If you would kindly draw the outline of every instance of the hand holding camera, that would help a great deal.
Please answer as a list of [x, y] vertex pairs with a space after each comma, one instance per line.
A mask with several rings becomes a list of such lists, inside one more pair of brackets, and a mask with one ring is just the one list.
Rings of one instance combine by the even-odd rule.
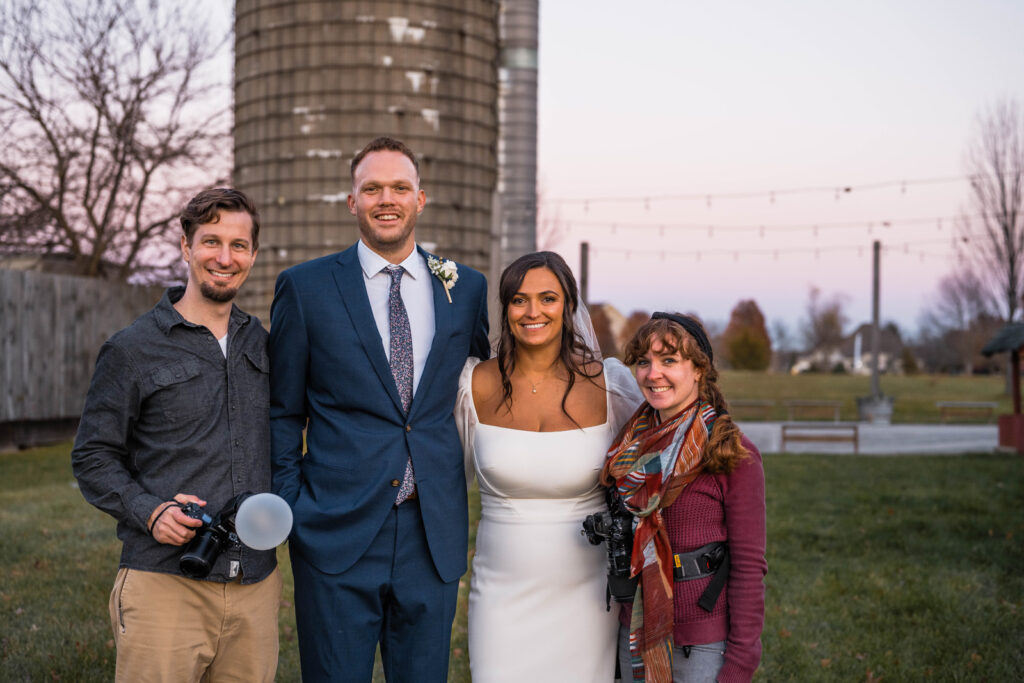
[[193, 495], [177, 494], [174, 499], [154, 510], [150, 524], [150, 532], [158, 542], [179, 545], [191, 541], [180, 559], [179, 568], [187, 577], [199, 579], [208, 576], [221, 551], [243, 545], [255, 550], [268, 550], [274, 548], [285, 540], [290, 532], [293, 520], [290, 507], [282, 498], [271, 493], [256, 494], [247, 491], [232, 498], [212, 517], [203, 508], [207, 502]]
[[198, 519], [185, 513], [182, 506], [190, 503], [199, 507], [206, 505], [206, 501], [194, 495], [179, 493], [171, 500], [156, 507], [151, 515], [148, 525], [154, 539], [161, 543], [180, 546], [190, 541], [194, 536], [198, 528], [202, 526], [202, 522]]
[[213, 516], [208, 515], [197, 503], [189, 502], [181, 510], [184, 514], [200, 522], [201, 526], [180, 558], [179, 567], [184, 575], [197, 579], [206, 577], [222, 551], [242, 545], [255, 550], [270, 550], [284, 541], [290, 533], [293, 519], [290, 506], [281, 498], [271, 493], [256, 494], [245, 492], [231, 499]]

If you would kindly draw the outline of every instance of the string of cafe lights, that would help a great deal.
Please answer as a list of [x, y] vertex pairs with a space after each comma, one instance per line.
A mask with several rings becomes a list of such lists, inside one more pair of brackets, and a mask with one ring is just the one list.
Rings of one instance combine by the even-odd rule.
[[556, 205], [581, 205], [586, 214], [591, 204], [628, 203], [643, 203], [648, 211], [653, 203], [680, 201], [703, 201], [710, 207], [715, 201], [764, 198], [774, 205], [778, 197], [805, 194], [831, 194], [838, 201], [843, 195], [899, 187], [901, 194], [906, 194], [908, 188], [915, 186], [970, 182], [973, 176], [949, 176], [934, 178], [892, 180], [856, 185], [839, 185], [787, 188], [783, 189], [733, 192], [699, 193], [687, 193], [655, 195], [618, 196], [606, 195], [571, 198], [545, 198], [544, 202]]
[[[868, 257], [871, 253], [870, 245], [858, 244], [815, 246], [772, 247], [738, 249], [734, 248], [700, 248], [687, 250], [675, 249], [649, 249], [625, 246], [592, 245], [588, 243], [588, 252], [592, 258], [611, 256], [629, 261], [634, 256], [644, 257], [655, 256], [662, 262], [669, 259], [699, 262], [705, 258], [732, 257], [735, 262], [742, 256], [758, 256], [771, 255], [775, 261], [783, 256], [796, 255], [812, 255], [817, 259], [826, 254], [845, 253], [855, 253], [857, 257]], [[957, 248], [966, 241], [962, 235], [951, 240], [949, 238], [905, 241], [881, 245], [882, 254], [915, 256], [921, 261], [928, 259], [949, 260], [949, 251], [929, 251], [927, 247], [943, 244], [952, 246], [960, 258], [964, 256]]]
[[706, 231], [710, 237], [717, 232], [758, 232], [762, 239], [768, 233], [808, 231], [815, 235], [820, 231], [826, 231], [850, 229], [865, 229], [869, 236], [877, 229], [885, 229], [903, 226], [934, 226], [939, 232], [948, 227], [956, 227], [958, 223], [969, 222], [983, 217], [979, 214], [972, 215], [940, 216], [869, 221], [852, 221], [788, 224], [770, 224], [724, 225], [706, 222], [702, 223], [675, 223], [671, 222], [649, 223], [637, 223], [625, 221], [598, 221], [557, 218], [553, 222], [566, 227], [601, 228], [608, 230], [610, 234], [616, 235], [620, 229], [628, 231], [657, 231], [661, 238], [671, 232], [688, 231]]
[[[873, 238], [889, 238], [882, 245], [883, 253], [917, 257], [922, 262], [928, 259], [949, 260], [951, 247], [954, 257], [964, 259], [963, 248], [980, 235], [973, 232], [977, 220], [986, 218], [981, 213], [895, 219], [832, 221], [801, 223], [717, 224], [711, 221], [680, 223], [670, 221], [642, 222], [554, 217], [550, 221], [558, 230], [584, 228], [591, 239], [595, 238], [594, 229], [604, 229], [609, 236], [633, 235], [637, 232], [656, 232], [659, 238], [682, 232], [706, 231], [706, 238], [714, 238], [716, 234], [755, 233], [763, 240], [768, 234], [808, 232], [816, 239], [820, 233], [859, 230]], [[773, 205], [778, 196], [817, 193], [831, 193], [837, 201], [845, 194], [898, 187], [901, 194], [906, 194], [909, 187], [974, 181], [972, 176], [949, 177], [886, 181], [857, 185], [805, 187], [760, 191], [634, 196], [608, 196], [545, 200], [557, 206], [573, 204], [582, 205], [585, 215], [591, 203], [643, 203], [647, 212], [655, 202], [704, 200], [709, 208], [719, 199], [767, 198]], [[707, 246], [686, 250], [658, 248], [648, 249], [619, 245], [603, 245], [587, 241], [592, 256], [612, 255], [628, 259], [634, 255], [654, 255], [663, 261], [670, 257], [699, 261], [703, 258], [726, 256], [738, 261], [741, 256], [770, 256], [776, 260], [785, 255], [813, 255], [816, 260], [827, 253], [855, 253], [862, 258], [870, 253], [870, 247], [864, 244], [787, 246], [783, 247], [759, 246], [712, 248]], [[894, 239], [896, 228], [929, 228], [950, 235], [941, 239], [913, 240]], [[940, 244], [946, 247], [934, 250]]]

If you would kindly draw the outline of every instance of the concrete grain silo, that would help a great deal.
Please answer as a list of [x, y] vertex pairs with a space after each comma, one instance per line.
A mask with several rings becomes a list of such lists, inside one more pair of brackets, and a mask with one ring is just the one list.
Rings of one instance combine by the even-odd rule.
[[520, 256], [536, 250], [537, 199], [536, 194], [539, 0], [506, 0], [501, 3], [499, 22], [500, 44], [499, 81], [498, 200], [496, 204], [497, 235], [500, 239], [500, 248], [496, 249], [495, 268], [496, 273]]
[[417, 240], [441, 254], [487, 273], [490, 259], [493, 197], [497, 174], [497, 131], [498, 3], [492, 0], [349, 1], [237, 0], [235, 23], [235, 186], [254, 197], [262, 213], [261, 249], [249, 283], [243, 288], [240, 305], [268, 322], [275, 278], [283, 268], [347, 247], [359, 239], [356, 223], [345, 202], [351, 187], [349, 165], [355, 153], [376, 136], [386, 134], [402, 139], [417, 153], [428, 204], [417, 224]]

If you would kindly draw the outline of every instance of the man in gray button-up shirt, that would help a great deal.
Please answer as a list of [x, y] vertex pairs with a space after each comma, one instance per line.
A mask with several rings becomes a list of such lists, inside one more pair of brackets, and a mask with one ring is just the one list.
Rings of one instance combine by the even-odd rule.
[[202, 522], [185, 514], [180, 505], [195, 501], [211, 517], [237, 494], [270, 490], [267, 334], [258, 321], [230, 303], [250, 272], [258, 246], [258, 214], [246, 195], [231, 189], [213, 189], [196, 195], [182, 213], [182, 255], [189, 268], [186, 286], [169, 288], [157, 306], [108, 340], [100, 351], [72, 455], [73, 470], [86, 500], [115, 518], [123, 549], [109, 608], [117, 647], [117, 680], [196, 680], [205, 674], [212, 681], [229, 672], [235, 680], [272, 681], [277, 663], [277, 615], [281, 584], [274, 552], [237, 547], [224, 549], [204, 581], [183, 577], [178, 559]]

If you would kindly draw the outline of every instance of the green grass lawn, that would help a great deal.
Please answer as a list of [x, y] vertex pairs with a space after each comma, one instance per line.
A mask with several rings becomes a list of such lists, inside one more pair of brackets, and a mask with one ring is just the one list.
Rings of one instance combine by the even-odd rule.
[[[800, 455], [771, 455], [766, 459], [769, 567], [763, 661], [757, 681], [1019, 681], [1024, 660], [1024, 459], [1010, 455], [872, 457]], [[68, 445], [0, 456], [0, 557], [4, 557], [0, 581], [0, 681], [111, 681], [114, 656], [106, 606], [120, 551], [111, 519], [86, 504], [72, 483]], [[280, 552], [286, 585], [280, 620], [281, 652], [278, 681], [298, 681], [298, 660], [287, 553]], [[463, 582], [453, 640], [450, 681], [469, 681], [465, 615], [468, 576]]]
[[[837, 400], [842, 402], [840, 419], [853, 421], [858, 419], [856, 397], [870, 395], [870, 377], [845, 374], [791, 374], [728, 370], [721, 373], [720, 384], [727, 399], [775, 400], [771, 420], [786, 420], [785, 400]], [[939, 423], [940, 416], [936, 401], [982, 401], [999, 403], [996, 414], [1012, 412], [1011, 397], [1004, 393], [1004, 376], [885, 375], [880, 378], [881, 393], [894, 397], [893, 422], [910, 423]], [[738, 412], [739, 419], [744, 419], [744, 413]]]

